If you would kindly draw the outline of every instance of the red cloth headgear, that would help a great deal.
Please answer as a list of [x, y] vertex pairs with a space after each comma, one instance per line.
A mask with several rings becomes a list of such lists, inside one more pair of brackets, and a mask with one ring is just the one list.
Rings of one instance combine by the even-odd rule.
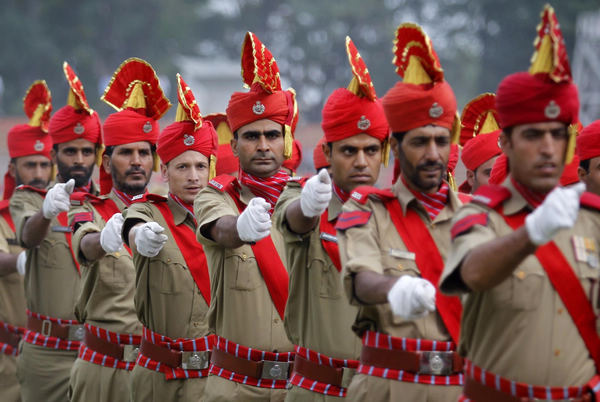
[[318, 141], [313, 150], [313, 159], [315, 170], [320, 170], [321, 168], [325, 168], [329, 166], [329, 164], [326, 158], [325, 154], [322, 149], [322, 145], [327, 143], [325, 136]]
[[52, 138], [54, 144], [58, 144], [63, 143], [77, 139], [82, 138], [96, 144], [102, 143], [101, 132], [101, 127], [100, 120], [96, 111], [91, 115], [84, 110], [78, 110], [70, 105], [66, 105], [54, 113], [49, 123], [49, 132]]
[[221, 144], [218, 148], [217, 154], [216, 175], [229, 174], [233, 174], [238, 172], [239, 168], [239, 160], [233, 153], [230, 144]]
[[562, 174], [560, 178], [560, 185], [563, 186], [574, 184], [580, 181], [579, 178], [578, 171], [580, 160], [578, 156], [574, 155], [573, 159], [570, 163], [565, 166]]
[[485, 134], [481, 134], [468, 141], [463, 148], [461, 158], [466, 168], [473, 171], [475, 170], [484, 163], [502, 152], [498, 144], [499, 136], [502, 130], [498, 130], [491, 133]]
[[597, 120], [584, 128], [583, 130], [577, 138], [577, 154], [581, 160], [585, 160], [600, 156], [600, 120]]
[[302, 147], [300, 142], [294, 139], [293, 144], [293, 149], [291, 158], [283, 161], [282, 167], [286, 168], [292, 171], [292, 172], [296, 172], [302, 161]]
[[174, 158], [184, 152], [190, 150], [199, 152], [205, 156], [210, 160], [210, 155], [217, 155], [217, 138], [216, 133], [210, 121], [204, 121], [200, 129], [194, 131], [194, 123], [190, 121], [183, 121], [173, 123], [166, 127], [158, 137], [157, 152], [162, 162], [166, 164]]

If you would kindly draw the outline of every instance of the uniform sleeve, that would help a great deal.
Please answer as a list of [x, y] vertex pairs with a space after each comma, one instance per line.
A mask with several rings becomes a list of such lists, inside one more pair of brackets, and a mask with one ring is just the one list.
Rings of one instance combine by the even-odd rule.
[[152, 210], [148, 203], [134, 203], [122, 212], [124, 219], [124, 223], [122, 229], [122, 238], [125, 244], [131, 247], [133, 246], [129, 244], [129, 232], [131, 228], [141, 221], [145, 223], [155, 221], [155, 219], [152, 213]]
[[273, 223], [277, 230], [281, 233], [286, 244], [300, 242], [304, 239], [310, 236], [313, 231], [312, 230], [307, 233], [302, 235], [292, 232], [289, 228], [286, 218], [286, 210], [292, 203], [300, 198], [302, 188], [300, 184], [296, 182], [290, 182], [280, 196], [277, 203], [272, 217]]
[[98, 219], [101, 219], [89, 203], [85, 203], [80, 206], [71, 207], [68, 213], [69, 222], [73, 231], [72, 242], [73, 251], [79, 263], [83, 265], [90, 263], [85, 257], [80, 248], [82, 239], [86, 234], [100, 232], [102, 229], [99, 224]]
[[451, 235], [452, 240], [450, 253], [446, 261], [444, 269], [441, 277], [439, 286], [442, 292], [446, 294], [453, 295], [464, 293], [468, 293], [469, 289], [465, 286], [460, 276], [460, 267], [464, 259], [469, 252], [480, 245], [489, 242], [497, 237], [492, 220], [490, 218], [490, 214], [496, 213], [484, 207], [473, 203], [469, 203], [462, 206], [452, 220]]
[[39, 194], [25, 190], [17, 190], [10, 199], [9, 208], [13, 221], [15, 225], [17, 241], [22, 247], [25, 247], [22, 240], [22, 235], [24, 226], [28, 218], [36, 214], [42, 207], [43, 199]]
[[239, 212], [231, 204], [228, 199], [230, 197], [224, 193], [210, 187], [206, 187], [198, 193], [194, 202], [194, 209], [197, 222], [197, 240], [204, 245], [214, 246], [218, 244], [214, 241], [202, 235], [201, 228], [205, 225], [215, 221], [224, 216], [238, 216]]
[[0, 235], [0, 252], [6, 253], [10, 253], [10, 251], [8, 243], [4, 236]]
[[[343, 205], [342, 213], [338, 219], [338, 224], [344, 213], [352, 213], [358, 211], [365, 213], [364, 217], [370, 214], [366, 223], [359, 223], [353, 226], [343, 230], [338, 229], [337, 234], [340, 256], [343, 269], [343, 275], [344, 287], [351, 304], [360, 305], [360, 301], [355, 297], [354, 290], [354, 278], [357, 273], [364, 271], [369, 271], [381, 274], [384, 274], [384, 268], [382, 264], [379, 237], [376, 218], [373, 213], [373, 208], [376, 201], [370, 200], [364, 205], [358, 203], [352, 200]], [[379, 207], [384, 208], [380, 204]]]

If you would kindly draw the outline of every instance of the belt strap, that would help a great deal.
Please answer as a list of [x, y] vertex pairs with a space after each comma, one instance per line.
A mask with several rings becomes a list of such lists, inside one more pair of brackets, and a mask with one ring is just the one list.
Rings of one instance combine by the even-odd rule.
[[0, 326], [0, 343], [3, 343], [8, 345], [14, 348], [17, 348], [20, 340], [21, 339], [21, 335], [10, 331], [5, 328]]
[[84, 338], [84, 342], [87, 347], [97, 352], [114, 358], [118, 360], [129, 361], [135, 361], [134, 356], [137, 356], [137, 352], [139, 351], [139, 345], [122, 345], [110, 342], [104, 339], [98, 337], [90, 331], [86, 329]]
[[343, 388], [347, 388], [349, 384], [344, 381], [344, 372], [347, 371], [353, 372], [356, 370], [340, 367], [338, 368], [319, 364], [306, 359], [298, 354], [296, 353], [294, 363], [294, 371], [300, 375], [309, 379]]
[[63, 325], [51, 321], [47, 319], [39, 319], [31, 315], [28, 315], [27, 320], [27, 329], [34, 332], [40, 333], [47, 337], [55, 337], [64, 340], [71, 340], [80, 341], [83, 339], [85, 331], [83, 325], [79, 324], [71, 325], [67, 324]]
[[289, 376], [293, 364], [286, 362], [258, 361], [249, 360], [244, 358], [237, 357], [225, 351], [215, 348], [212, 352], [211, 363], [218, 367], [231, 371], [237, 374], [255, 378], [265, 378], [277, 380], [286, 380]]
[[420, 373], [438, 375], [448, 375], [462, 372], [464, 362], [462, 357], [455, 352], [449, 352], [427, 351], [417, 352], [389, 349], [377, 348], [363, 345], [360, 360], [361, 364], [391, 369], [398, 370], [402, 370], [414, 373]]
[[171, 367], [180, 367], [182, 362], [182, 356], [181, 352], [171, 350], [165, 347], [162, 347], [147, 340], [148, 339], [143, 338], [141, 344], [141, 353], [151, 359]]

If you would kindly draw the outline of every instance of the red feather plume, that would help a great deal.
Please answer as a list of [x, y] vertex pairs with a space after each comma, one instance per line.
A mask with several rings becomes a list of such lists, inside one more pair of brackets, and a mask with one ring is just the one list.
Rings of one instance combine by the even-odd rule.
[[253, 83], [258, 82], [266, 92], [271, 93], [282, 90], [278, 66], [274, 57], [262, 42], [258, 39], [256, 35], [251, 32], [247, 32], [242, 46], [241, 61], [241, 72], [244, 83], [250, 87]]
[[178, 94], [178, 100], [180, 104], [183, 108], [188, 116], [195, 124], [195, 131], [202, 127], [202, 118], [200, 110], [195, 98], [195, 97], [190, 88], [185, 82], [179, 73], [177, 74]]
[[41, 128], [44, 132], [48, 132], [48, 124], [50, 119], [50, 115], [52, 110], [51, 93], [45, 81], [46, 80], [36, 80], [28, 89], [23, 99], [24, 107], [24, 111], [27, 117], [31, 119], [39, 105], [44, 105], [44, 112], [40, 119], [41, 123]]
[[155, 71], [150, 64], [141, 59], [133, 57], [126, 60], [121, 64], [114, 74], [101, 99], [118, 111], [123, 110], [128, 99], [136, 83], [141, 83], [146, 103], [146, 116], [153, 118], [157, 121], [170, 108], [171, 104], [164, 94]]
[[63, 64], [63, 70], [66, 78], [69, 84], [71, 90], [75, 96], [76, 99], [79, 106], [83, 109], [89, 114], [92, 115], [94, 111], [89, 105], [84, 90], [83, 86], [81, 82], [76, 74], [69, 64], [65, 61]]
[[430, 39], [420, 26], [414, 23], [403, 23], [397, 28], [396, 35], [394, 42], [394, 55], [393, 64], [397, 66], [396, 71], [401, 77], [404, 77], [404, 73], [408, 65], [410, 56], [416, 56], [420, 61], [423, 67], [433, 81], [438, 82], [444, 80], [444, 73], [437, 55]]
[[377, 96], [370, 74], [364, 61], [350, 37], [346, 36], [346, 50], [349, 62], [354, 76], [358, 82], [361, 92], [369, 99], [373, 101], [376, 100]]
[[471, 100], [463, 109], [461, 118], [460, 145], [463, 146], [470, 140], [476, 136], [479, 135], [489, 112], [493, 114], [494, 119], [498, 120], [498, 116], [495, 104], [495, 94], [491, 93], [484, 93]]
[[569, 61], [563, 35], [553, 7], [547, 4], [541, 14], [541, 21], [537, 27], [537, 34], [534, 43], [535, 51], [532, 60], [535, 58], [540, 48], [545, 35], [549, 35], [551, 41], [553, 53], [552, 58], [553, 69], [549, 74], [550, 78], [556, 82], [571, 81], [572, 77]]

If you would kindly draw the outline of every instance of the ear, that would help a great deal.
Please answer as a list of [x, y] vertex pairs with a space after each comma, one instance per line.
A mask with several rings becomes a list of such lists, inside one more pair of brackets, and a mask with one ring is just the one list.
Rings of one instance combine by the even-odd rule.
[[16, 179], [16, 165], [14, 162], [10, 162], [8, 166], [8, 172], [10, 176], [14, 179]]
[[232, 151], [232, 152], [234, 155], [234, 156], [239, 158], [239, 154], [237, 149], [237, 145], [238, 141], [235, 137], [230, 140], [230, 144]]
[[511, 145], [509, 136], [503, 131], [500, 133], [499, 140], [499, 145], [503, 152], [506, 153], [506, 151], [510, 146]]
[[105, 154], [102, 157], [102, 167], [105, 171], [107, 174], [111, 174], [111, 169], [110, 156], [109, 156]]
[[395, 160], [399, 160], [399, 149], [398, 149], [400, 145], [398, 142], [397, 138], [394, 136], [390, 136], [390, 147], [393, 153], [394, 157]]
[[321, 144], [322, 150], [322, 151], [324, 154], [327, 162], [330, 167], [331, 165], [331, 153], [332, 149], [329, 145], [329, 144], [325, 142], [326, 143]]
[[168, 166], [165, 164], [161, 163], [160, 165], [161, 177], [164, 182], [168, 182], [169, 177], [168, 170]]
[[57, 153], [53, 146], [51, 150], [50, 149], [50, 154], [52, 162], [55, 165], [57, 165]]
[[580, 181], [585, 182], [585, 180], [587, 177], [588, 173], [585, 169], [580, 166], [577, 171], [578, 175]]
[[474, 171], [467, 169], [466, 172], [466, 178], [469, 185], [472, 189], [474, 187], [475, 175]]

